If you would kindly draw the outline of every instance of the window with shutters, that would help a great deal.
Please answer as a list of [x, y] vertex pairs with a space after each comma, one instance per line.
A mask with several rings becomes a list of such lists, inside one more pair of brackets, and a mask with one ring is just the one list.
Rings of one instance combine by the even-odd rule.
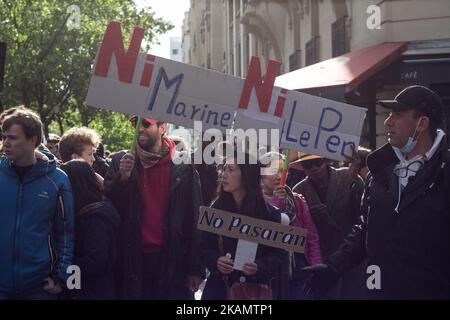
[[305, 48], [305, 66], [311, 65], [316, 63], [319, 62], [319, 41], [320, 37], [316, 36], [306, 43]]
[[336, 57], [344, 54], [349, 52], [349, 39], [346, 26], [347, 16], [343, 16], [337, 20], [332, 24], [332, 57]]

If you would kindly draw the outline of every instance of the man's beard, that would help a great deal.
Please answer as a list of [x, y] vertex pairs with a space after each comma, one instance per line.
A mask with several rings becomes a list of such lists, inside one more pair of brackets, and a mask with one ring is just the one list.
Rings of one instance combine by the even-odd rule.
[[144, 144], [139, 141], [139, 144], [141, 148], [148, 152], [151, 152], [151, 150], [154, 146], [157, 141], [160, 137], [158, 136], [147, 136], [147, 142]]

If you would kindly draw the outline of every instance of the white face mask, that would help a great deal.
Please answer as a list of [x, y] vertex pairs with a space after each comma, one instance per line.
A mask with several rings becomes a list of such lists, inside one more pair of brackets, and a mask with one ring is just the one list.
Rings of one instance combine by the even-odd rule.
[[413, 150], [417, 143], [417, 141], [420, 136], [421, 132], [418, 133], [417, 131], [419, 123], [421, 119], [420, 117], [419, 119], [412, 137], [409, 137], [407, 141], [403, 147], [401, 148], [400, 149], [401, 153], [406, 154], [408, 154]]

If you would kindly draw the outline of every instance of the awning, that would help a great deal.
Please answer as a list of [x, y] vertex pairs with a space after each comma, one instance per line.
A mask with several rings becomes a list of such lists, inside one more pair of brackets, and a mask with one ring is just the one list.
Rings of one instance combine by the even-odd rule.
[[[353, 51], [347, 54], [327, 60], [281, 75], [276, 78], [275, 85], [289, 90], [314, 91], [318, 88], [331, 87], [343, 87], [340, 91], [347, 92], [355, 90], [362, 82], [378, 72], [388, 65], [395, 61], [407, 48], [407, 43], [403, 42], [401, 43], [388, 43], [376, 45]], [[338, 88], [329, 88], [333, 90]]]

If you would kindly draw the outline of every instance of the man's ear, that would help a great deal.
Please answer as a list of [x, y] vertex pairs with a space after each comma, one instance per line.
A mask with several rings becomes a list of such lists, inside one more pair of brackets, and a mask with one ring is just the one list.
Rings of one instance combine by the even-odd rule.
[[163, 135], [167, 132], [168, 128], [168, 124], [169, 123], [165, 122], [161, 124], [160, 127], [161, 129], [162, 127], [162, 135]]
[[429, 127], [430, 119], [426, 116], [422, 116], [419, 120], [417, 130], [418, 128], [418, 131], [422, 132], [426, 131]]

